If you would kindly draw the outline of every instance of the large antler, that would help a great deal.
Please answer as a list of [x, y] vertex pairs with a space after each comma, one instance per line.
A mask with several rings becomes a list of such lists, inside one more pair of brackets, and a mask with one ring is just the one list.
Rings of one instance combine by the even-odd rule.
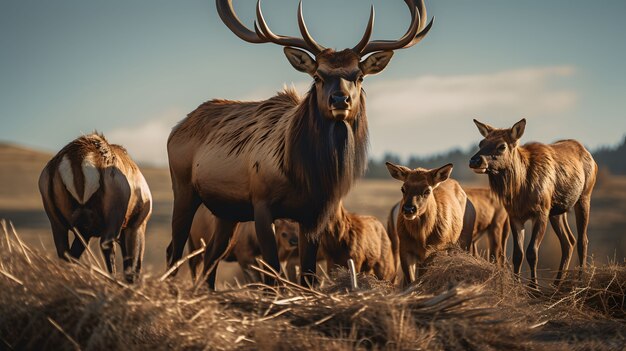
[[298, 20], [299, 28], [303, 38], [299, 38], [279, 35], [274, 34], [270, 29], [265, 20], [262, 13], [260, 0], [257, 1], [256, 14], [257, 19], [254, 24], [255, 31], [251, 31], [244, 25], [241, 22], [235, 13], [232, 4], [232, 0], [216, 0], [217, 10], [222, 20], [231, 31], [240, 38], [245, 41], [253, 43], [261, 43], [272, 42], [284, 46], [296, 47], [304, 49], [316, 55], [325, 49], [314, 40], [309, 33], [303, 18], [302, 5], [301, 0], [298, 9]]
[[432, 26], [434, 18], [426, 25], [427, 17], [427, 11], [423, 0], [409, 0], [405, 0], [411, 14], [411, 23], [406, 33], [399, 39], [394, 41], [386, 40], [369, 41], [373, 30], [374, 18], [374, 9], [372, 5], [368, 24], [361, 41], [352, 49], [361, 56], [378, 51], [391, 51], [399, 49], [411, 47], [421, 41], [426, 35]]

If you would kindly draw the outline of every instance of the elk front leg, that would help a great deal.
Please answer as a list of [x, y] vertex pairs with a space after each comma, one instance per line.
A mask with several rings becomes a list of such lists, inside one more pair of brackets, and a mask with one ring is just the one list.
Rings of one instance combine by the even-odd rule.
[[[262, 256], [264, 261], [277, 272], [281, 273], [281, 266], [278, 257], [278, 250], [273, 225], [273, 221], [274, 219], [268, 205], [262, 202], [254, 205], [254, 215], [256, 235], [261, 251]], [[265, 275], [264, 280], [267, 285], [273, 285], [276, 283], [274, 277]]]
[[207, 277], [206, 279], [209, 289], [214, 290], [217, 270], [217, 261], [223, 257], [225, 252], [232, 237], [237, 224], [236, 222], [216, 217], [216, 221], [215, 230], [210, 248], [207, 247], [204, 257], [204, 261], [203, 276]]
[[530, 271], [531, 287], [534, 289], [538, 289], [537, 272], [538, 252], [545, 233], [548, 221], [548, 215], [540, 214], [535, 220], [533, 226], [533, 232], [527, 250], [527, 260], [530, 267]]
[[[474, 206], [471, 201], [467, 199], [464, 213], [462, 230], [459, 239], [460, 246], [470, 253], [472, 249], [471, 247], [474, 243], [473, 236], [476, 219], [476, 211]], [[475, 256], [478, 257], [477, 250], [476, 251]]]
[[300, 229], [298, 245], [300, 260], [300, 285], [312, 287], [317, 284], [316, 273], [317, 253], [319, 245], [319, 242], [308, 236]]
[[578, 254], [580, 266], [584, 271], [586, 264], [588, 245], [587, 229], [589, 221], [590, 205], [590, 199], [587, 197], [581, 197], [574, 207], [575, 212], [577, 229], [578, 235]]
[[514, 241], [513, 252], [513, 259], [514, 273], [519, 281], [520, 278], [521, 266], [524, 256], [524, 251], [523, 247], [524, 243], [524, 225], [523, 221], [519, 220], [515, 220], [511, 219], [511, 230], [513, 237]]

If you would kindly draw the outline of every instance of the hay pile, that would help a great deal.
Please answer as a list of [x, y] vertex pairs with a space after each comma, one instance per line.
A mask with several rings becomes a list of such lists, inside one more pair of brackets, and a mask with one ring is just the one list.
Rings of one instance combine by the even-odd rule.
[[623, 294], [620, 306], [616, 294], [624, 285], [624, 266], [609, 268], [619, 270], [604, 297], [590, 293], [607, 282], [600, 282], [598, 269], [588, 277], [589, 294], [584, 299], [575, 286], [570, 286], [571, 292], [554, 292], [552, 297], [529, 297], [524, 287], [514, 281], [509, 272], [460, 252], [444, 253], [433, 258], [423, 280], [405, 290], [397, 290], [368, 276], [359, 276], [360, 291], [349, 291], [348, 273], [344, 271], [322, 289], [312, 290], [284, 282], [276, 287], [248, 285], [217, 292], [195, 289], [183, 279], [163, 281], [148, 276], [138, 285], [130, 286], [109, 276], [94, 262], [67, 263], [29, 248], [15, 235], [6, 233], [0, 243], [0, 349], [150, 349], [285, 350], [420, 349], [437, 350], [560, 349], [585, 348], [618, 349], [626, 344], [625, 323], [617, 319], [624, 313]]

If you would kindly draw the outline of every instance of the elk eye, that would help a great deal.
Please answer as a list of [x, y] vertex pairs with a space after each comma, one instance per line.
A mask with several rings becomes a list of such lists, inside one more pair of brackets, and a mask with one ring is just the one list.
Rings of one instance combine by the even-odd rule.
[[281, 236], [284, 238], [287, 238], [287, 233], [283, 232], [282, 234], [281, 232]]
[[423, 194], [425, 195], [423, 196], [427, 196], [430, 195], [431, 191], [430, 189], [426, 189]]
[[506, 144], [500, 144], [497, 149], [498, 151], [502, 152], [506, 150]]
[[314, 75], [313, 77], [315, 82], [317, 83], [321, 82], [321, 79], [319, 75]]
[[362, 76], [361, 74], [357, 79], [358, 82], [363, 82], [364, 78], [363, 74]]

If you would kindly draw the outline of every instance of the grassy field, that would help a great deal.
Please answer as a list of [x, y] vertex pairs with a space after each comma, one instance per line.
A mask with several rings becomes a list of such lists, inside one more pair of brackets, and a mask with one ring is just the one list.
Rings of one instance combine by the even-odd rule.
[[[55, 252], [48, 220], [43, 210], [37, 186], [38, 175], [52, 155], [10, 145], [1, 145], [0, 150], [0, 218], [4, 218], [12, 221], [26, 242], [34, 247], [42, 247], [47, 252]], [[593, 196], [589, 229], [590, 253], [599, 265], [610, 261], [623, 262], [626, 254], [626, 177], [617, 177], [603, 176], [596, 187]], [[165, 271], [165, 248], [169, 242], [172, 205], [172, 196], [169, 172], [163, 168], [143, 167], [142, 170], [150, 186], [154, 201], [154, 211], [148, 227], [145, 263], [148, 271], [156, 273]], [[346, 198], [345, 205], [349, 210], [357, 213], [374, 215], [385, 224], [390, 207], [401, 198], [400, 183], [390, 178], [390, 180], [361, 180]], [[550, 228], [541, 247], [539, 264], [546, 277], [552, 275], [549, 271], [558, 267], [560, 252], [558, 241]], [[486, 179], [484, 184], [463, 184], [474, 186], [486, 186]], [[512, 251], [512, 243], [509, 239], [508, 251]], [[570, 225], [575, 228], [573, 216]], [[577, 264], [577, 260], [573, 259], [572, 264]], [[526, 234], [527, 242], [530, 235]]]
[[[0, 148], [0, 218], [11, 220], [17, 229], [0, 232], [0, 349], [149, 349], [288, 350], [292, 349], [333, 350], [368, 349], [488, 350], [511, 349], [563, 350], [580, 349], [623, 350], [626, 346], [625, 300], [626, 278], [624, 229], [626, 224], [626, 178], [603, 176], [594, 193], [589, 236], [594, 265], [584, 273], [571, 271], [567, 280], [558, 290], [542, 279], [541, 293], [530, 293], [524, 284], [515, 281], [508, 267], [501, 268], [453, 248], [430, 259], [427, 271], [418, 283], [403, 291], [366, 276], [359, 276], [359, 289], [351, 292], [348, 272], [342, 271], [331, 279], [323, 278], [320, 288], [312, 290], [284, 282], [275, 287], [256, 285], [239, 286], [232, 278], [239, 276], [238, 268], [232, 264], [221, 264], [218, 277], [222, 283], [218, 292], [208, 292], [203, 285], [193, 286], [184, 271], [175, 279], [159, 280], [165, 271], [165, 248], [168, 242], [172, 198], [168, 171], [160, 168], [142, 168], [154, 196], [154, 213], [147, 232], [146, 273], [140, 285], [128, 286], [104, 273], [95, 241], [91, 246], [96, 257], [86, 254], [77, 265], [56, 259], [48, 221], [42, 208], [37, 188], [38, 175], [51, 155], [3, 144]], [[344, 201], [350, 211], [377, 216], [384, 223], [389, 209], [400, 196], [400, 184], [392, 180], [361, 180]], [[540, 264], [544, 278], [551, 277], [560, 257], [556, 236], [549, 232], [542, 247]]]

